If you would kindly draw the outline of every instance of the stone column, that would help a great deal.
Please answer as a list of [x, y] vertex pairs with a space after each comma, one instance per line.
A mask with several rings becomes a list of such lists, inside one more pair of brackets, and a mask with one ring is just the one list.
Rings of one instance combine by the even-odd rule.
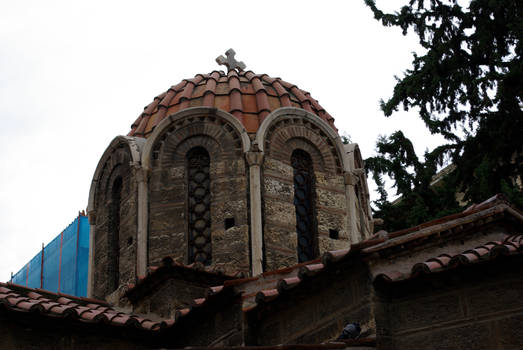
[[95, 221], [96, 215], [94, 211], [90, 211], [88, 214], [88, 218], [90, 226], [89, 237], [89, 245], [88, 266], [88, 270], [87, 293], [87, 297], [93, 297], [94, 270], [94, 265], [95, 243], [94, 245], [95, 239], [96, 223]]
[[344, 176], [345, 190], [348, 212], [348, 226], [350, 233], [351, 244], [357, 243], [360, 239], [360, 235], [358, 233], [357, 222], [356, 203], [357, 197], [356, 199], [355, 186], [358, 181], [358, 177], [351, 172], [344, 172]]
[[262, 220], [261, 187], [261, 166], [263, 159], [263, 153], [258, 148], [256, 143], [254, 143], [250, 151], [246, 152], [246, 158], [249, 168], [249, 177], [250, 181], [249, 185], [250, 201], [251, 244], [252, 262], [251, 272], [253, 277], [263, 272], [263, 243]]
[[148, 170], [138, 166], [134, 167], [138, 193], [137, 204], [137, 253], [136, 270], [137, 276], [145, 276], [147, 269], [148, 236]]

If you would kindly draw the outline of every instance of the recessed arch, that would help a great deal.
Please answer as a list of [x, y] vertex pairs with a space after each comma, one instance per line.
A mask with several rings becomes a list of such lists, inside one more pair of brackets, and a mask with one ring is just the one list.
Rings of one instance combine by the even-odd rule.
[[138, 137], [122, 136], [116, 136], [111, 142], [104, 152], [98, 164], [94, 173], [90, 188], [88, 200], [88, 209], [89, 219], [92, 224], [95, 220], [95, 201], [97, 186], [104, 170], [107, 166], [107, 161], [111, 159], [111, 155], [118, 149], [122, 147], [127, 148], [130, 156], [131, 162], [134, 164], [139, 165], [141, 161], [141, 152], [145, 144], [146, 139]]
[[349, 171], [349, 166], [348, 161], [346, 158], [342, 142], [340, 137], [337, 133], [327, 122], [315, 115], [305, 110], [294, 107], [281, 107], [270, 113], [263, 121], [256, 134], [255, 140], [260, 150], [265, 152], [267, 138], [278, 122], [288, 123], [292, 123], [299, 120], [309, 123], [317, 130], [317, 135], [322, 139], [327, 139], [328, 144], [333, 157], [339, 159], [340, 167], [340, 171]]
[[[88, 202], [88, 212], [90, 227], [90, 240], [88, 278], [88, 296], [103, 297], [115, 289], [116, 281], [128, 281], [134, 278], [137, 255], [137, 245], [126, 246], [126, 252], [118, 251], [111, 253], [111, 248], [116, 240], [131, 238], [137, 242], [137, 229], [135, 219], [139, 213], [128, 208], [137, 208], [133, 204], [137, 199], [134, 172], [140, 165], [141, 151], [146, 140], [138, 137], [118, 136], [109, 145], [100, 159], [92, 179]], [[122, 198], [121, 211], [117, 208], [125, 217], [116, 214], [110, 203], [115, 203], [113, 192], [115, 181], [118, 177], [122, 178], [120, 197]], [[115, 258], [108, 262], [108, 253], [117, 259], [123, 259], [121, 264], [115, 264]], [[121, 230], [115, 230], [116, 216], [120, 216], [117, 225], [124, 225]], [[125, 237], [113, 233], [118, 231], [125, 232]], [[115, 274], [115, 269], [119, 270]]]
[[203, 119], [207, 118], [213, 122], [218, 122], [228, 132], [232, 132], [237, 135], [241, 151], [246, 153], [250, 148], [250, 139], [245, 129], [239, 120], [229, 113], [215, 108], [207, 107], [192, 107], [180, 111], [163, 119], [155, 128], [152, 134], [148, 137], [142, 153], [142, 164], [145, 168], [150, 169], [152, 165], [152, 161], [155, 157], [154, 153], [163, 140], [167, 139], [167, 134], [174, 132], [177, 128], [185, 126], [193, 122], [197, 118]]

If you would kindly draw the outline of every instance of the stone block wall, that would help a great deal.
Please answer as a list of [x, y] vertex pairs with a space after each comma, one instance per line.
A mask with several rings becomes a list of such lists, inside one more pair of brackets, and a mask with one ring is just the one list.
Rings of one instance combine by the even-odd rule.
[[429, 276], [404, 283], [384, 286], [378, 290], [379, 297], [376, 309], [376, 321], [379, 349], [523, 349], [523, 339], [521, 331], [523, 327], [523, 277], [520, 270], [522, 258], [515, 258], [497, 262], [487, 266], [471, 266], [458, 271], [437, 276]]
[[260, 309], [249, 312], [247, 319], [248, 337], [246, 341], [248, 345], [304, 344], [317, 344], [337, 338], [347, 323], [357, 322], [361, 324], [363, 330], [373, 332], [374, 325], [372, 309], [372, 297], [370, 280], [368, 269], [362, 264], [350, 265], [323, 273], [319, 277], [305, 280], [298, 288], [289, 290], [272, 302], [265, 305]]
[[174, 319], [176, 310], [194, 305], [194, 299], [204, 297], [206, 291], [209, 287], [206, 285], [200, 285], [177, 279], [170, 279], [157, 288], [152, 289], [149, 294], [142, 297], [133, 306], [133, 313], [146, 314], [150, 318], [155, 318], [159, 320], [170, 319]]
[[[210, 154], [210, 189], [211, 203], [210, 207], [211, 225], [212, 266], [221, 268], [225, 272], [243, 271], [248, 273], [250, 266], [249, 254], [248, 195], [247, 171], [242, 151], [240, 138], [233, 128], [224, 121], [215, 116], [203, 116], [199, 118], [189, 118], [179, 121], [162, 136], [155, 147], [149, 183], [149, 227], [148, 250], [149, 265], [158, 265], [164, 257], [169, 256], [181, 263], [189, 264], [188, 249], [188, 192], [186, 155], [193, 148], [202, 147]], [[233, 221], [233, 226], [226, 229], [225, 220]]]
[[199, 347], [221, 347], [240, 346], [245, 344], [242, 326], [243, 318], [240, 299], [234, 299], [230, 292], [225, 291], [211, 301], [204, 308], [193, 308], [189, 314], [178, 321], [178, 325], [171, 331], [165, 332], [165, 338], [162, 342], [163, 347], [174, 348]]

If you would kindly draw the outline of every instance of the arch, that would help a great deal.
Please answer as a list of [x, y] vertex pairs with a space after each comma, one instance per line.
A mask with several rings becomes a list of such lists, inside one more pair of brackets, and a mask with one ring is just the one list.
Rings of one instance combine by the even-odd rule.
[[239, 120], [231, 114], [216, 108], [206, 107], [192, 107], [180, 111], [163, 119], [155, 128], [153, 132], [146, 141], [142, 154], [141, 164], [147, 169], [149, 169], [154, 158], [155, 147], [158, 147], [165, 139], [168, 133], [175, 131], [176, 128], [183, 126], [193, 121], [191, 118], [208, 118], [212, 120], [217, 120], [224, 125], [228, 126], [230, 132], [234, 131], [238, 136], [242, 151], [247, 152], [250, 148], [250, 139], [245, 129]]
[[[97, 216], [102, 215], [109, 215], [109, 208], [100, 203], [101, 199], [110, 203], [115, 179], [119, 176], [133, 178], [129, 168], [139, 167], [141, 156], [141, 150], [146, 140], [138, 137], [118, 136], [112, 140], [99, 161], [92, 180], [89, 194], [88, 205], [88, 212], [90, 227], [90, 240], [88, 278], [88, 295], [93, 296], [96, 288], [97, 297], [105, 297], [102, 294], [107, 292], [109, 283], [115, 283], [107, 281], [108, 271], [105, 263], [95, 264], [96, 247], [98, 244], [98, 249], [102, 249], [101, 253], [104, 255], [109, 252], [109, 246], [108, 242], [102, 242], [110, 237], [102, 237], [109, 233], [107, 227], [97, 226]], [[104, 282], [104, 286], [95, 285], [95, 280], [103, 275]], [[130, 278], [134, 270], [125, 269], [124, 274], [125, 278]], [[130, 181], [123, 181], [123, 188], [131, 186]], [[127, 255], [124, 259], [135, 259], [134, 252], [133, 255]], [[97, 207], [102, 205], [102, 211]], [[132, 229], [128, 232], [135, 232]], [[117, 273], [121, 274], [121, 270]], [[98, 257], [96, 261], [99, 262]]]
[[210, 156], [208, 151], [204, 147], [199, 146], [191, 148], [186, 154], [187, 184], [188, 237], [187, 242], [189, 263], [199, 262], [205, 265], [210, 265], [212, 261], [211, 222], [211, 217], [210, 208], [211, 204], [210, 179]]
[[221, 132], [218, 126], [207, 127], [208, 134], [191, 135], [195, 131], [190, 128], [186, 128], [177, 134], [175, 138], [169, 138], [164, 141], [163, 149], [162, 153], [158, 157], [159, 166], [163, 167], [167, 167], [185, 166], [187, 153], [193, 148], [198, 147], [204, 148], [210, 155], [213, 159], [217, 159], [225, 155], [227, 152], [217, 139], [216, 135]]
[[[263, 175], [261, 186], [263, 198], [263, 239], [266, 265], [271, 270], [317, 257], [320, 252], [345, 248], [350, 241], [350, 215], [353, 211], [350, 206], [353, 197], [348, 194], [345, 178], [345, 173], [350, 166], [345, 153], [340, 137], [334, 129], [318, 116], [301, 109], [292, 107], [282, 107], [271, 113], [262, 123], [256, 135], [255, 141], [264, 154]], [[305, 151], [311, 158], [310, 174], [315, 176], [312, 181], [314, 188], [309, 190], [311, 197], [309, 206], [315, 210], [309, 221], [315, 224], [304, 230], [311, 233], [305, 246], [312, 249], [309, 254], [296, 254], [300, 233], [295, 223], [300, 224], [295, 203], [295, 169], [292, 165], [292, 155], [295, 150]], [[330, 235], [330, 231], [337, 231], [336, 235]]]
[[[217, 109], [203, 107], [183, 110], [164, 119], [154, 130], [147, 141], [142, 156], [142, 166], [148, 170], [148, 178], [147, 189], [149, 201], [149, 212], [147, 245], [148, 249], [147, 262], [154, 265], [166, 256], [170, 256], [177, 261], [187, 263], [199, 260], [199, 252], [193, 252], [190, 242], [198, 238], [190, 236], [189, 229], [194, 223], [190, 222], [188, 203], [189, 188], [188, 184], [187, 157], [193, 148], [200, 147], [205, 149], [210, 159], [210, 170], [209, 174], [213, 181], [209, 190], [212, 194], [210, 229], [213, 233], [212, 240], [212, 261], [208, 258], [202, 259], [202, 263], [217, 266], [227, 265], [234, 260], [236, 269], [247, 270], [249, 265], [248, 242], [249, 219], [248, 214], [248, 182], [244, 152], [249, 150], [250, 140], [241, 123], [233, 116]], [[231, 253], [230, 246], [222, 238], [225, 220], [233, 218], [235, 222], [234, 228], [228, 229], [227, 236], [235, 235], [239, 249]]]
[[95, 198], [97, 194], [96, 192], [97, 186], [107, 162], [115, 150], [123, 146], [128, 148], [131, 157], [131, 162], [136, 165], [139, 165], [141, 161], [141, 152], [145, 144], [145, 139], [140, 137], [116, 136], [111, 142], [104, 152], [98, 164], [94, 173], [90, 188], [88, 200], [88, 214], [90, 223], [93, 224], [95, 220]]
[[319, 117], [305, 110], [294, 107], [282, 107], [273, 111], [265, 118], [257, 131], [255, 141], [261, 151], [265, 151], [265, 144], [269, 132], [276, 123], [283, 119], [290, 120], [294, 119], [306, 121], [318, 129], [319, 136], [327, 138], [333, 155], [340, 160], [341, 170], [344, 171], [349, 171], [349, 163], [345, 155], [343, 144], [340, 137], [329, 124]]
[[363, 162], [360, 151], [359, 146], [357, 143], [352, 143], [350, 144], [345, 144], [344, 146], [344, 150], [347, 155], [347, 158], [349, 167], [348, 171], [353, 171], [358, 168], [363, 167]]
[[317, 227], [315, 201], [315, 179], [312, 158], [307, 152], [301, 149], [296, 149], [292, 152], [291, 159], [291, 163], [293, 170], [294, 196], [294, 202], [296, 217], [297, 249], [298, 262], [300, 263], [314, 259], [317, 255]]

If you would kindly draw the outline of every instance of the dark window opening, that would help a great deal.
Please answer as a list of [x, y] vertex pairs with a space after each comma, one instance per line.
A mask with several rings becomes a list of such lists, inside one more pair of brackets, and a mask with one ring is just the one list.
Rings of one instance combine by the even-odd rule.
[[127, 242], [128, 246], [131, 246], [133, 242], [133, 237], [128, 237]]
[[111, 292], [117, 289], [119, 285], [119, 268], [120, 246], [119, 238], [120, 234], [120, 212], [121, 206], [122, 184], [122, 177], [117, 177], [113, 183], [111, 195], [111, 200], [109, 216], [109, 229], [108, 246], [108, 262], [107, 266], [108, 270], [108, 290]]
[[212, 260], [211, 233], [211, 225], [210, 204], [211, 200], [210, 189], [210, 158], [208, 153], [203, 147], [197, 147], [192, 149], [188, 152], [186, 157], [187, 161], [188, 183], [188, 225], [189, 229], [188, 240], [188, 251], [189, 263], [199, 262], [205, 265], [210, 265]]
[[329, 229], [329, 237], [332, 239], [339, 239], [339, 231], [335, 229]]
[[297, 247], [298, 259], [299, 262], [309, 261], [316, 257], [316, 237], [317, 227], [315, 213], [314, 197], [315, 193], [315, 183], [312, 160], [309, 154], [302, 150], [298, 149], [292, 152], [291, 160], [291, 164], [293, 168], [294, 186], [294, 201], [296, 216]]
[[235, 221], [234, 217], [230, 217], [232, 218], [226, 218], [225, 221], [225, 230], [226, 230], [235, 226]]

